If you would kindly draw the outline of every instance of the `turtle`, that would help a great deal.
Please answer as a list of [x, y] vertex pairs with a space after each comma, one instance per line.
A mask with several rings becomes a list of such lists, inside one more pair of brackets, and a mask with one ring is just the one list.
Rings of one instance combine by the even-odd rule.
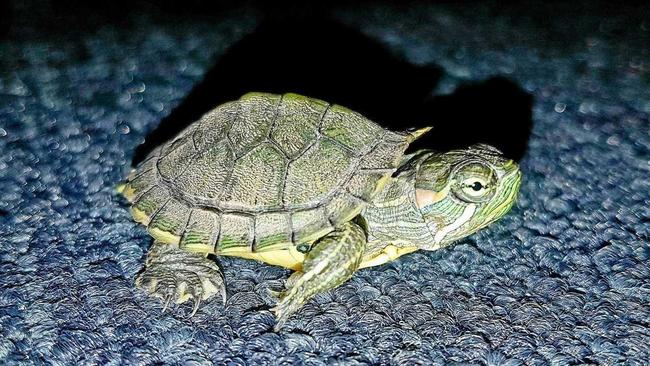
[[279, 94], [253, 92], [214, 108], [170, 140], [153, 150], [129, 175], [117, 190], [129, 201], [132, 218], [146, 227], [153, 240], [143, 269], [136, 277], [136, 285], [150, 294], [163, 300], [165, 310], [171, 301], [179, 304], [193, 299], [193, 316], [201, 302], [219, 293], [226, 303], [225, 281], [215, 257], [230, 256], [256, 260], [293, 270], [282, 291], [272, 291], [278, 302], [272, 309], [277, 319], [275, 330], [280, 330], [289, 317], [316, 295], [333, 289], [348, 280], [357, 270], [383, 264], [418, 250], [437, 250], [473, 233], [504, 216], [516, 200], [522, 175], [517, 163], [505, 157], [498, 149], [484, 144], [443, 152], [425, 149], [407, 153], [408, 145], [429, 131], [430, 127], [395, 132], [385, 128], [358, 113], [340, 105], [293, 93]]

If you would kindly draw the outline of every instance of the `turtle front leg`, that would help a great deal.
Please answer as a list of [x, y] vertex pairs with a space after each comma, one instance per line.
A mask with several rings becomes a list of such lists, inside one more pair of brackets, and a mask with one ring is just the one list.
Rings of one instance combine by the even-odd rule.
[[169, 244], [154, 242], [148, 253], [145, 268], [136, 278], [136, 285], [147, 292], [152, 296], [161, 298], [165, 303], [163, 310], [164, 312], [172, 299], [175, 303], [180, 304], [192, 298], [195, 303], [191, 317], [195, 314], [198, 309], [201, 300], [205, 300], [217, 293], [220, 293], [225, 304], [226, 298], [226, 291], [224, 278], [216, 263], [203, 255], [186, 251]]
[[325, 292], [338, 286], [348, 280], [358, 268], [363, 255], [367, 240], [365, 231], [357, 224], [353, 222], [346, 222], [334, 231], [317, 241], [303, 261], [302, 272], [295, 272], [286, 283], [286, 290], [278, 293], [278, 304], [272, 309], [277, 317], [276, 331], [280, 329], [288, 318], [305, 303], [317, 294]]

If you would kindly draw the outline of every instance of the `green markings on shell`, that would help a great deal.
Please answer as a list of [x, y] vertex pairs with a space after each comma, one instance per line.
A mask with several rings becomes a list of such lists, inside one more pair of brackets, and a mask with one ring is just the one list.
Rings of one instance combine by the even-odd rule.
[[357, 153], [361, 152], [368, 144], [377, 140], [383, 132], [383, 128], [359, 114], [344, 107], [337, 105], [332, 105], [329, 109], [324, 117], [321, 128], [322, 133], [326, 136], [336, 140], [346, 146], [351, 150]]
[[188, 221], [190, 210], [187, 206], [172, 197], [155, 215], [151, 220], [148, 226], [149, 233], [160, 241], [170, 244], [178, 243]]
[[179, 191], [192, 195], [208, 198], [220, 197], [231, 170], [234, 160], [232, 150], [229, 148], [227, 140], [223, 140], [210, 149], [199, 155], [189, 166], [185, 171], [174, 183]]
[[213, 238], [215, 234], [219, 232], [219, 226], [220, 222], [218, 214], [207, 210], [199, 209], [192, 209], [188, 223], [180, 243], [180, 247], [195, 252], [212, 252], [214, 248]]
[[339, 144], [327, 139], [321, 139], [311, 147], [298, 159], [290, 163], [285, 185], [285, 190], [284, 203], [288, 205], [305, 203], [322, 198], [327, 193], [335, 188], [350, 166], [351, 157], [349, 152]]
[[275, 119], [277, 106], [282, 96], [277, 95], [260, 93], [250, 93], [243, 96], [239, 101], [240, 111], [235, 118], [231, 130], [227, 133], [233, 145], [235, 156], [239, 157], [252, 148], [265, 140], [269, 133], [273, 120]]
[[329, 105], [328, 103], [315, 99], [308, 98], [294, 94], [285, 94], [278, 108], [277, 117], [272, 131], [270, 136], [275, 143], [280, 147], [289, 158], [293, 159], [316, 139], [320, 122], [322, 117]]
[[[154, 186], [135, 201], [132, 207], [135, 210], [139, 211], [138, 216], [136, 220], [146, 225], [148, 225], [152, 216], [161, 209], [170, 198], [168, 191], [164, 188], [159, 186]], [[134, 211], [134, 217], [137, 215]]]
[[263, 252], [286, 246], [291, 243], [291, 237], [289, 217], [288, 213], [279, 212], [277, 213], [267, 213], [258, 215], [255, 220], [255, 244], [253, 248], [255, 252]]
[[293, 240], [294, 244], [298, 244], [307, 242], [311, 242], [321, 237], [334, 229], [331, 225], [326, 215], [326, 210], [322, 207], [296, 212], [291, 215], [293, 234]]
[[154, 185], [155, 185], [158, 179], [157, 174], [155, 167], [153, 168], [148, 168], [142, 171], [137, 171], [135, 176], [129, 181], [124, 191], [126, 198], [132, 201], [138, 196]]
[[170, 147], [166, 149], [163, 156], [158, 160], [158, 169], [161, 176], [167, 179], [173, 179], [180, 175], [189, 164], [191, 164], [196, 153], [191, 136], [184, 136], [172, 142]]
[[241, 215], [228, 213], [221, 216], [221, 228], [217, 243], [217, 252], [239, 251], [248, 250], [252, 246], [254, 231], [254, 217], [247, 215]]
[[224, 138], [231, 127], [236, 116], [239, 111], [239, 102], [228, 102], [218, 107], [207, 113], [200, 119], [199, 124], [193, 134], [194, 144], [199, 151], [205, 151]]
[[232, 204], [252, 208], [258, 208], [279, 209], [282, 204], [281, 200], [286, 161], [284, 154], [270, 143], [260, 144], [236, 161], [232, 170], [232, 174], [229, 186], [222, 199], [225, 204]]
[[158, 147], [151, 152], [144, 161], [140, 163], [136, 169], [131, 170], [126, 183], [119, 190], [129, 202], [134, 202], [138, 197], [158, 183], [157, 162], [158, 155], [162, 147]]

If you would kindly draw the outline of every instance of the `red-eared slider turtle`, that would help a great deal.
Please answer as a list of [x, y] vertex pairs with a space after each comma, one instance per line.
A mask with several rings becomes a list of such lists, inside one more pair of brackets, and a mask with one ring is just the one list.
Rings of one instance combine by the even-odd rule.
[[419, 249], [435, 250], [473, 233], [504, 215], [514, 203], [519, 188], [521, 175], [517, 165], [494, 148], [484, 145], [442, 153], [425, 150], [403, 155], [409, 144], [430, 128], [400, 132], [389, 131], [351, 110], [319, 100], [294, 94], [249, 93], [237, 100], [219, 106], [151, 153], [118, 189], [130, 201], [133, 218], [147, 227], [154, 240], [143, 271], [136, 280], [137, 285], [153, 295], [180, 303], [194, 298], [196, 310], [200, 302], [219, 292], [225, 298], [224, 280], [218, 266], [206, 255], [231, 256], [253, 259], [295, 270], [282, 292], [277, 293], [278, 303], [274, 310], [280, 327], [289, 316], [316, 294], [327, 291], [346, 281], [359, 269], [382, 264]]

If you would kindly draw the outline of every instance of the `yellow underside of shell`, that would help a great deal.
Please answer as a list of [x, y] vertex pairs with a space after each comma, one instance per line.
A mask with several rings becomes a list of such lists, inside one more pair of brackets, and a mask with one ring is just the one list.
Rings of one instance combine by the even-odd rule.
[[[295, 246], [262, 252], [252, 252], [245, 249], [236, 248], [213, 254], [256, 260], [272, 265], [279, 266], [297, 271], [301, 270], [305, 255], [297, 250]], [[358, 269], [380, 265], [394, 260], [405, 254], [413, 252], [420, 248], [414, 247], [397, 247], [393, 245], [389, 245], [381, 251], [371, 256], [364, 257]], [[155, 228], [147, 228], [150, 234], [157, 242], [174, 245], [178, 245], [181, 239], [178, 235]], [[144, 225], [149, 225], [150, 219], [146, 213], [132, 206], [131, 212], [135, 221]], [[133, 196], [134, 192], [130, 192], [129, 185], [118, 187], [118, 191], [128, 198]], [[206, 253], [213, 253], [207, 248], [185, 248], [191, 251]], [[318, 232], [313, 235], [314, 240], [319, 238], [327, 232]], [[355, 211], [353, 217], [359, 213]]]
[[268, 264], [288, 268], [299, 272], [302, 268], [302, 262], [304, 261], [305, 255], [297, 251], [293, 246], [287, 249], [255, 253], [248, 251], [220, 253], [220, 255], [237, 257], [241, 258], [257, 260]]
[[[249, 251], [233, 251], [225, 253], [217, 253], [220, 255], [237, 257], [241, 258], [257, 260], [272, 265], [279, 266], [298, 271], [302, 270], [302, 263], [306, 255], [297, 251], [295, 247], [290, 248], [259, 253], [253, 253]], [[419, 247], [398, 247], [390, 245], [379, 252], [372, 256], [364, 257], [359, 267], [359, 269], [381, 265], [395, 260], [403, 255], [417, 251]]]
[[372, 256], [368, 257], [364, 257], [361, 264], [360, 263], [359, 269], [381, 265], [395, 260], [401, 256], [407, 254], [417, 251], [420, 248], [416, 247], [397, 247], [393, 245], [388, 245], [378, 253]]
[[[256, 260], [270, 264], [287, 268], [298, 271], [302, 269], [302, 263], [304, 259], [304, 254], [297, 251], [295, 247], [291, 246], [290, 248], [254, 253], [247, 250], [242, 250], [237, 248], [214, 254], [225, 256], [230, 256]], [[180, 237], [171, 233], [155, 228], [148, 228], [148, 232], [158, 242], [167, 244], [178, 245], [180, 241]], [[136, 208], [131, 209], [134, 220], [147, 226], [151, 219], [142, 211]], [[187, 248], [192, 251], [210, 253], [213, 251], [203, 251], [202, 248], [195, 248], [199, 250], [194, 250]]]

